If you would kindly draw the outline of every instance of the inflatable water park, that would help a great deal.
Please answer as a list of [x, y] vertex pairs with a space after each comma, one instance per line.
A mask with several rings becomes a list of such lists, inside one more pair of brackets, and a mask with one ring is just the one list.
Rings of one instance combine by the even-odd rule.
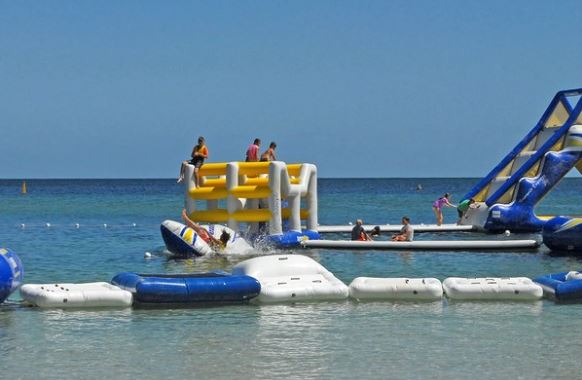
[[[506, 232], [500, 237], [476, 240], [426, 240], [421, 237], [412, 241], [323, 239], [322, 235], [339, 236], [352, 232], [353, 225], [318, 225], [317, 166], [310, 163], [289, 164], [279, 161], [206, 163], [199, 168], [196, 181], [194, 165], [185, 164], [184, 199], [184, 221], [163, 220], [160, 227], [162, 239], [168, 252], [176, 258], [194, 258], [203, 256], [240, 254], [254, 256], [258, 246], [274, 248], [268, 254], [249, 258], [235, 265], [231, 273], [218, 270], [201, 273], [173, 274], [121, 272], [108, 282], [36, 284], [23, 284], [24, 268], [18, 256], [9, 249], [0, 248], [0, 302], [4, 301], [18, 288], [24, 304], [45, 308], [129, 307], [133, 305], [243, 303], [274, 303], [355, 300], [403, 300], [436, 301], [446, 298], [452, 301], [484, 300], [513, 301], [536, 301], [545, 296], [556, 301], [582, 300], [582, 273], [571, 270], [530, 279], [526, 277], [449, 277], [444, 279], [407, 277], [389, 278], [357, 277], [348, 286], [322, 265], [306, 255], [294, 253], [297, 249], [370, 250], [448, 250], [537, 250], [543, 243], [538, 239], [509, 239], [513, 232], [541, 233], [543, 242], [551, 250], [582, 255], [582, 218], [571, 216], [538, 216], [534, 207], [572, 170], [582, 171], [582, 89], [561, 91], [556, 94], [535, 126], [487, 175], [461, 198], [474, 201], [457, 224], [420, 224], [411, 226], [417, 233], [430, 232], [476, 233], [487, 237], [494, 233]], [[403, 225], [362, 225], [368, 232], [374, 227], [385, 232], [399, 232]], [[295, 250], [290, 253], [277, 252], [290, 248]], [[218, 250], [211, 240], [222, 244]]]
[[[203, 164], [199, 171], [199, 185], [194, 179], [194, 165], [186, 165], [185, 208], [191, 220], [201, 224], [215, 236], [227, 228], [231, 239], [227, 245], [234, 246], [236, 242], [255, 242], [257, 237], [280, 248], [296, 247], [311, 248], [404, 250], [425, 249], [467, 250], [472, 249], [525, 249], [538, 247], [541, 242], [534, 240], [503, 240], [497, 239], [466, 241], [453, 240], [437, 241], [418, 240], [412, 242], [321, 240], [321, 234], [351, 232], [353, 225], [332, 225], [322, 226], [318, 224], [317, 181], [317, 166], [309, 163], [291, 164], [276, 161], [272, 162], [236, 162]], [[582, 89], [558, 91], [536, 124], [516, 146], [480, 181], [460, 199], [465, 200], [473, 199], [474, 203], [456, 225], [413, 225], [415, 232], [483, 231], [488, 232], [543, 232], [543, 242], [553, 250], [579, 251], [582, 245], [582, 219], [564, 216], [537, 216], [534, 211], [537, 204], [574, 168], [582, 173]], [[161, 227], [163, 238], [169, 251], [178, 255], [204, 255], [212, 250], [190, 228], [176, 221], [165, 221]], [[398, 232], [402, 225], [377, 225], [383, 232]], [[370, 230], [376, 225], [366, 225], [365, 229]]]

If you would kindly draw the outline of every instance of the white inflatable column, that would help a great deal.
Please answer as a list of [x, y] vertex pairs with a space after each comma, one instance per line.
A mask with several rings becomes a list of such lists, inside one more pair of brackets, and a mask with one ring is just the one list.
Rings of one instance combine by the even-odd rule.
[[299, 193], [297, 194], [291, 195], [287, 198], [290, 210], [289, 229], [293, 231], [301, 232], [301, 220], [300, 216], [301, 204], [301, 198]]
[[227, 211], [229, 215], [228, 223], [228, 227], [238, 232], [239, 230], [239, 224], [232, 216], [234, 213], [242, 208], [240, 200], [232, 195], [230, 193], [234, 188], [238, 186], [238, 163], [234, 162], [227, 163], [226, 176], [226, 188], [229, 193], [227, 196]]
[[308, 230], [318, 231], [318, 206], [317, 183], [317, 166], [310, 164], [303, 164], [308, 167], [310, 171], [308, 182], [307, 201], [308, 219], [307, 217], [306, 226]]
[[269, 235], [278, 235], [282, 234], [282, 224], [281, 201], [281, 178], [282, 170], [286, 170], [286, 165], [282, 162], [274, 161], [270, 163], [269, 172], [269, 187], [271, 191], [271, 195], [268, 200], [269, 204], [269, 208], [271, 212], [271, 216], [269, 224]]
[[190, 214], [196, 210], [196, 201], [190, 196], [189, 191], [195, 189], [195, 184], [193, 179], [194, 175], [194, 166], [186, 163], [184, 172], [185, 198], [185, 202], [184, 206], [188, 214]]

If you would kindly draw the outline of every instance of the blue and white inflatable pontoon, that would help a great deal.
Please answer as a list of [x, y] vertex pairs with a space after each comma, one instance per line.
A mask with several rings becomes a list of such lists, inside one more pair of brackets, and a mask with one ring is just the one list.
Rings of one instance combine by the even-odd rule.
[[204, 303], [241, 302], [249, 300], [259, 295], [261, 287], [259, 282], [250, 276], [234, 275], [221, 271], [215, 271], [206, 273], [180, 274], [139, 274], [128, 272], [118, 274], [112, 280], [112, 284], [131, 292], [133, 296], [134, 302], [147, 303]]
[[544, 244], [553, 251], [582, 254], [582, 218], [577, 218], [558, 216], [548, 221], [544, 226], [542, 232]]
[[6, 300], [14, 290], [15, 290], [21, 285], [24, 273], [23, 267], [21, 262], [17, 255], [11, 250], [4, 248], [0, 248], [0, 303]]
[[[202, 239], [198, 235], [193, 229], [179, 222], [169, 220], [165, 220], [160, 226], [162, 237], [168, 250], [176, 256], [186, 258], [188, 257], [208, 255], [213, 253], [213, 249]], [[214, 237], [218, 240], [224, 231], [228, 232], [230, 236], [223, 253], [238, 253], [240, 254], [247, 253], [253, 249], [251, 245], [244, 240], [240, 235], [228, 227], [218, 224], [209, 224], [211, 225], [200, 226], [204, 228]]]
[[582, 273], [574, 271], [564, 272], [542, 276], [541, 276], [533, 280], [535, 282], [542, 286], [545, 295], [559, 301], [570, 301], [582, 299]]

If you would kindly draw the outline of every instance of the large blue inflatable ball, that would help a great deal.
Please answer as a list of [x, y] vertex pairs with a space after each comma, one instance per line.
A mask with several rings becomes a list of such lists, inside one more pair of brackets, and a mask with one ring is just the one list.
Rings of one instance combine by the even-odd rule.
[[21, 285], [24, 273], [22, 263], [16, 254], [10, 250], [5, 248], [0, 248], [0, 303], [5, 301], [10, 295], [14, 291]]

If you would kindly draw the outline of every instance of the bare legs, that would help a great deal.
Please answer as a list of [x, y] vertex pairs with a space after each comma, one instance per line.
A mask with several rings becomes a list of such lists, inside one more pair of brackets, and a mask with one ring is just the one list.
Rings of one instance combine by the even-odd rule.
[[181, 164], [180, 172], [179, 176], [177, 180], [177, 183], [181, 183], [184, 179], [185, 173], [185, 168], [188, 161], [183, 161]]
[[438, 226], [442, 225], [443, 221], [442, 209], [435, 207], [433, 207], [433, 210], [435, 214], [435, 216], [437, 220], [437, 224]]

